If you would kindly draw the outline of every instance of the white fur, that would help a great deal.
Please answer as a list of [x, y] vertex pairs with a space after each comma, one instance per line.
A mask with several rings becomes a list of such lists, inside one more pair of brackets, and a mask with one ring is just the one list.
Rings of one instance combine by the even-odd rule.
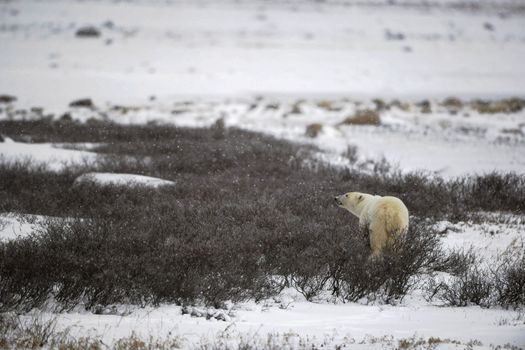
[[408, 230], [409, 222], [409, 215], [408, 210], [405, 205], [399, 198], [388, 196], [385, 197], [356, 192], [350, 192], [337, 197], [336, 200], [340, 206], [346, 209], [359, 218], [359, 227], [369, 233], [370, 245], [372, 251], [372, 255], [376, 256], [380, 255], [383, 248], [398, 239], [404, 236]]

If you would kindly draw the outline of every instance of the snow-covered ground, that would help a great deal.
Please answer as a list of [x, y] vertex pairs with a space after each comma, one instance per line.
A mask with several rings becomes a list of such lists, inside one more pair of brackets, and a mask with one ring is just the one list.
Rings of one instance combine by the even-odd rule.
[[[67, 0], [35, 1], [1, 1], [0, 9], [0, 92], [16, 95], [24, 105], [62, 108], [74, 98], [91, 97], [97, 102], [125, 103], [143, 101], [153, 95], [158, 97], [205, 96], [232, 96], [262, 94], [303, 96], [400, 97], [458, 96], [493, 97], [525, 95], [525, 21], [522, 1], [506, 1], [494, 8], [476, 10], [468, 6], [463, 10], [442, 6], [379, 6], [361, 1], [293, 1], [287, 2], [243, 1], [71, 1]], [[75, 31], [86, 24], [96, 26], [102, 34], [96, 38], [76, 38]], [[473, 1], [482, 4], [499, 2]], [[515, 2], [514, 8], [503, 5]], [[418, 1], [423, 4], [440, 2]]]
[[[289, 298], [285, 304], [272, 302], [264, 304], [247, 303], [234, 306], [229, 313], [234, 316], [226, 322], [202, 317], [193, 317], [189, 314], [183, 315], [181, 307], [170, 305], [153, 308], [135, 309], [125, 316], [118, 316], [118, 307], [114, 310], [117, 314], [109, 315], [94, 315], [90, 313], [70, 313], [59, 315], [57, 329], [69, 328], [72, 335], [81, 336], [87, 335], [100, 337], [105, 344], [110, 344], [116, 339], [128, 337], [134, 332], [141, 339], [179, 337], [183, 346], [215, 343], [238, 344], [241, 339], [251, 344], [265, 344], [269, 335], [281, 335], [281, 340], [288, 335], [292, 348], [299, 348], [299, 337], [316, 346], [325, 345], [329, 350], [343, 344], [352, 349], [356, 343], [363, 342], [366, 349], [397, 348], [397, 340], [415, 337], [427, 340], [431, 337], [459, 341], [461, 350], [471, 341], [481, 342], [474, 349], [488, 348], [492, 345], [514, 344], [523, 346], [525, 342], [525, 327], [523, 315], [516, 311], [489, 310], [476, 307], [454, 308], [443, 308], [415, 303], [407, 306], [371, 306], [352, 303], [348, 304], [309, 303], [291, 290], [286, 290], [282, 293]], [[438, 349], [458, 349], [458, 344], [446, 344]], [[393, 343], [395, 347], [388, 347], [388, 339]], [[51, 314], [44, 314], [44, 318], [55, 317]], [[383, 339], [376, 344], [372, 340]]]
[[[312, 143], [321, 148], [318, 156], [334, 164], [367, 168], [368, 161], [385, 158], [403, 171], [424, 170], [448, 177], [493, 171], [525, 173], [525, 112], [481, 114], [468, 104], [452, 112], [438, 101], [453, 95], [462, 99], [525, 96], [525, 3], [521, 1], [471, 1], [480, 8], [455, 0], [387, 2], [333, 1], [244, 2], [230, 1], [111, 1], [28, 0], [22, 1], [0, 1], [0, 94], [16, 95], [18, 101], [0, 105], [0, 119], [40, 117], [40, 112], [21, 113], [31, 107], [43, 107], [43, 114], [58, 118], [66, 111], [75, 119], [103, 118], [120, 123], [168, 123], [183, 126], [208, 126], [222, 119], [226, 125], [262, 132], [293, 141]], [[142, 308], [118, 306], [99, 315], [78, 311], [57, 314], [47, 311], [40, 317], [57, 319], [57, 329], [69, 328], [73, 336], [101, 336], [105, 344], [135, 332], [143, 337], [183, 337], [185, 346], [202, 342], [238, 342], [241, 338], [265, 342], [270, 334], [294, 342], [306, 339], [317, 345], [353, 344], [356, 348], [396, 347], [398, 338], [437, 337], [460, 341], [462, 345], [449, 342], [439, 348], [463, 348], [472, 339], [474, 349], [509, 343], [525, 348], [525, 317], [515, 310], [440, 307], [425, 301], [416, 291], [397, 306], [306, 302], [302, 297], [288, 290], [271, 302], [231, 305], [226, 321], [183, 315], [180, 307], [170, 305]], [[524, 252], [524, 217], [509, 216], [507, 221], [488, 219], [486, 223], [440, 223], [443, 245], [452, 249], [471, 248], [488, 263], [496, 261], [503, 253]], [[0, 145], [1, 161], [29, 159], [54, 171], [73, 164], [84, 164], [96, 158], [89, 145], [61, 145], [15, 142], [6, 138]], [[0, 215], [0, 240], [16, 239], [34, 232], [42, 218], [26, 218], [6, 213]], [[377, 108], [372, 98], [401, 99], [401, 105], [379, 110], [380, 126], [340, 124], [358, 110]], [[100, 38], [76, 38], [75, 31], [86, 24], [100, 29]], [[68, 108], [70, 101], [89, 97], [96, 103], [94, 108]], [[425, 113], [415, 102], [429, 98], [432, 111]], [[308, 125], [319, 123], [319, 133], [313, 138], [306, 135]], [[356, 148], [355, 160], [343, 155], [350, 149]]]

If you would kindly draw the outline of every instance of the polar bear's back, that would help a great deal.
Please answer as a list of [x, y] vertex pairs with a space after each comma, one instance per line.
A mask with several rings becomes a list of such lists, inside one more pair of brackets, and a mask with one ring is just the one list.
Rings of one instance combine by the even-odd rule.
[[376, 230], [380, 228], [389, 236], [391, 235], [396, 236], [405, 234], [408, 229], [409, 219], [409, 215], [408, 210], [404, 203], [399, 198], [388, 196], [380, 197], [378, 196], [373, 198], [367, 209], [368, 222], [374, 226]]

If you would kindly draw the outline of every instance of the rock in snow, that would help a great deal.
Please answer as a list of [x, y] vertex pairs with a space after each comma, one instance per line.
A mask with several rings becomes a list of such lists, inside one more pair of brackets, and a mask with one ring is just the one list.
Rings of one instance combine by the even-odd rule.
[[111, 185], [120, 186], [143, 186], [157, 188], [161, 186], [175, 185], [175, 182], [158, 178], [133, 174], [111, 173], [102, 173], [92, 172], [90, 173], [83, 174], [76, 178], [73, 185], [76, 186], [87, 183], [94, 183], [103, 186]]
[[75, 33], [76, 37], [85, 38], [95, 38], [100, 37], [101, 33], [100, 30], [93, 26], [86, 26], [78, 29]]

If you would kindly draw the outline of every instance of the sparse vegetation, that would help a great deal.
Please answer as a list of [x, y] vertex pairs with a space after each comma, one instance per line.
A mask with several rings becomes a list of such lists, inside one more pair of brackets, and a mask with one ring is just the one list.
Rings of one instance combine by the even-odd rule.
[[471, 107], [475, 110], [482, 114], [509, 113], [516, 113], [522, 111], [525, 106], [525, 99], [515, 98], [510, 98], [512, 99], [507, 99], [491, 101], [485, 100], [475, 100], [471, 102]]
[[420, 109], [421, 113], [428, 114], [432, 112], [432, 106], [430, 101], [428, 100], [425, 100], [421, 101], [416, 104]]
[[442, 103], [442, 105], [447, 107], [451, 109], [460, 109], [462, 108], [464, 104], [459, 98], [455, 97], [447, 97], [449, 98], [444, 99]]
[[164, 338], [158, 338], [152, 337], [142, 338], [134, 333], [127, 337], [117, 339], [111, 347], [103, 342], [100, 336], [74, 337], [69, 334], [69, 328], [61, 331], [56, 330], [56, 321], [52, 319], [46, 320], [36, 316], [29, 316], [23, 317], [8, 313], [4, 313], [0, 315], [0, 349], [34, 349], [81, 350], [100, 350], [104, 349], [127, 350], [158, 350], [177, 349], [182, 347], [183, 341], [182, 337], [175, 337], [170, 335]]
[[498, 305], [508, 307], [520, 307], [525, 305], [525, 259], [523, 256], [512, 260], [508, 260], [495, 267], [480, 267], [475, 262], [471, 261], [468, 268], [463, 270], [448, 282], [443, 282], [431, 285], [431, 295], [451, 306], [467, 306], [472, 304], [487, 307]]
[[71, 102], [69, 105], [71, 107], [78, 107], [93, 108], [94, 106], [94, 105], [91, 99], [87, 98], [82, 98], [84, 99], [79, 99]]
[[[111, 349], [120, 350], [157, 350], [178, 349], [227, 350], [237, 349], [242, 350], [262, 349], [266, 350], [289, 349], [304, 350], [322, 348], [333, 348], [338, 349], [350, 347], [354, 344], [384, 346], [391, 347], [397, 344], [398, 349], [433, 349], [440, 345], [450, 344], [456, 346], [464, 345], [468, 348], [483, 345], [479, 340], [471, 340], [466, 342], [445, 338], [432, 337], [426, 338], [420, 337], [415, 334], [411, 337], [396, 339], [390, 335], [386, 335], [378, 337], [367, 335], [360, 339], [356, 339], [348, 336], [338, 340], [333, 336], [322, 339], [305, 336], [292, 332], [278, 333], [270, 333], [262, 336], [258, 333], [222, 332], [213, 337], [204, 337], [196, 344], [192, 344], [185, 337], [175, 334], [170, 334], [164, 337], [153, 336], [145, 337], [134, 332], [129, 336], [114, 340], [112, 344], [104, 343], [99, 335], [76, 338], [70, 335], [69, 329], [57, 331], [55, 320], [43, 320], [37, 316], [23, 317], [10, 314], [0, 314], [0, 349], [24, 349], [91, 350]], [[510, 345], [494, 347], [498, 349], [519, 349]]]

